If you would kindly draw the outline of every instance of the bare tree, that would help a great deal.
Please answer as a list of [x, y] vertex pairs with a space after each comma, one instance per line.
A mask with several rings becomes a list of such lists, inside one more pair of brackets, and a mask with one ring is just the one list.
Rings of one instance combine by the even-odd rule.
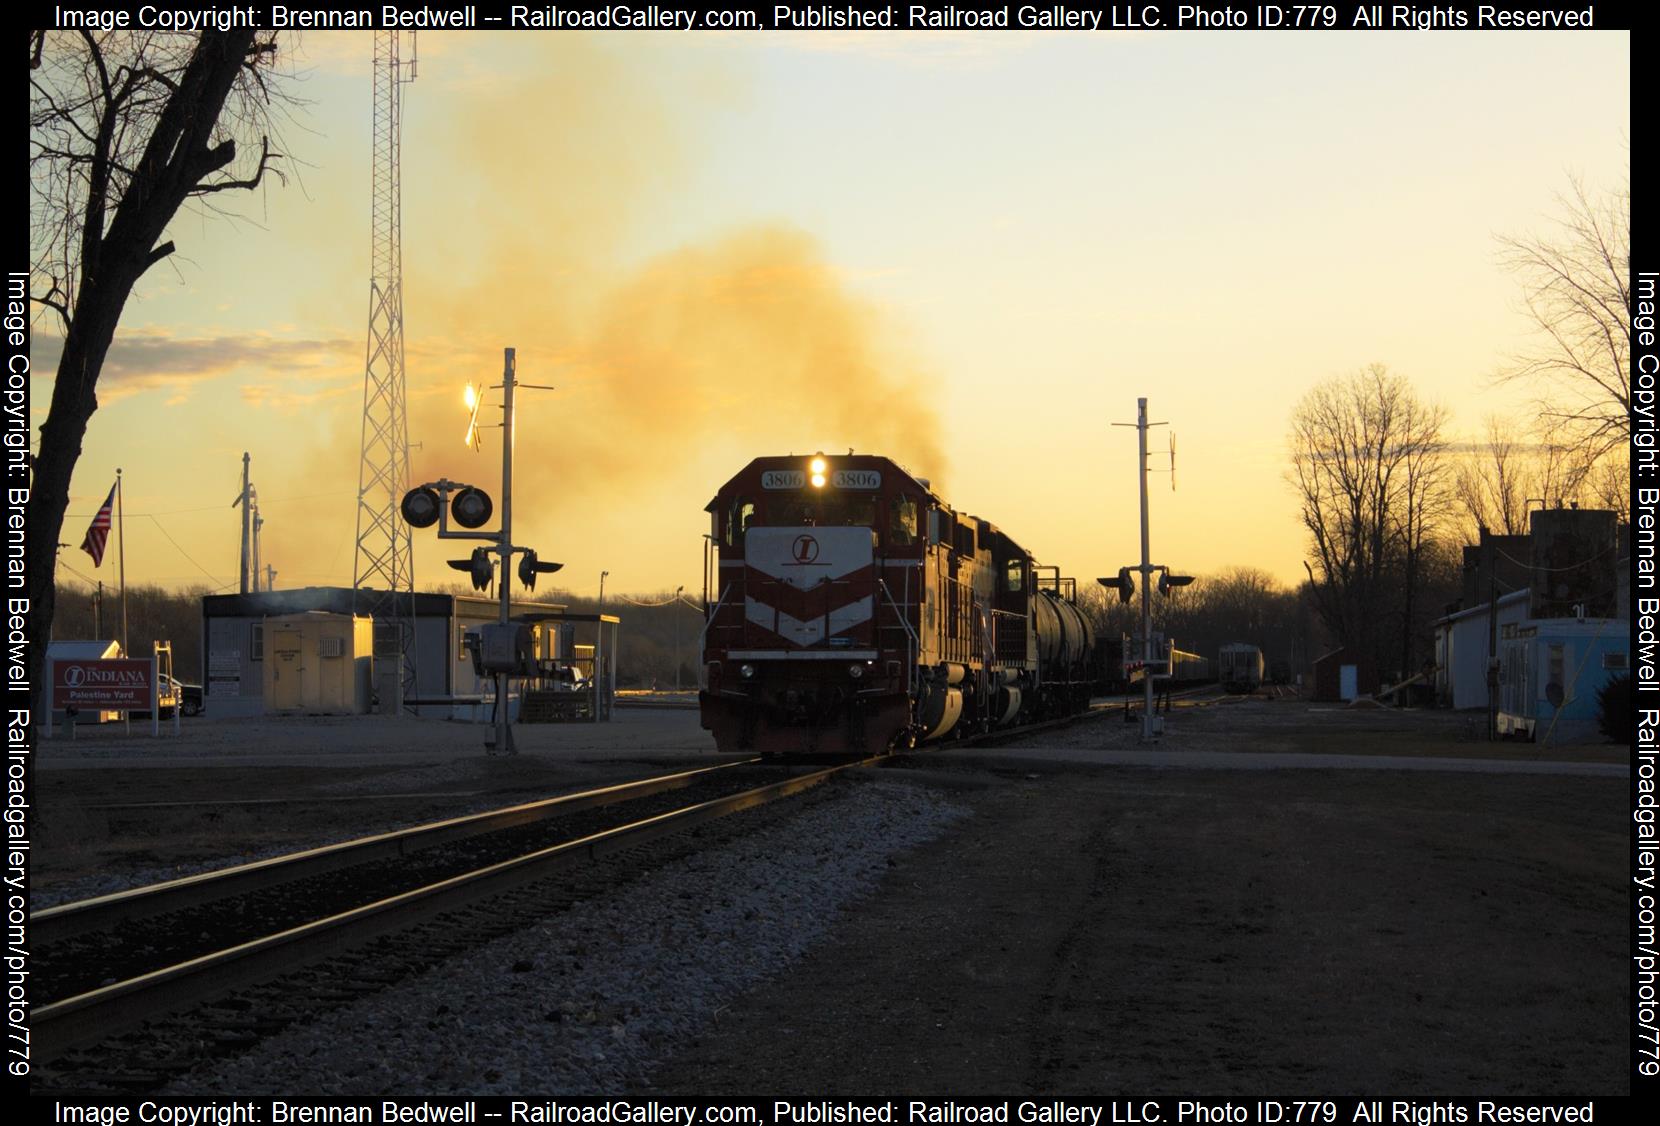
[[[1417, 578], [1420, 559], [1436, 527], [1436, 513], [1443, 509], [1445, 408], [1420, 403], [1405, 379], [1375, 364], [1355, 374], [1331, 380], [1309, 391], [1292, 414], [1290, 481], [1299, 493], [1302, 521], [1309, 534], [1313, 559], [1305, 562], [1317, 611], [1328, 632], [1341, 644], [1356, 647], [1385, 665], [1385, 622], [1400, 613], [1410, 632], [1412, 619], [1410, 591]], [[1402, 657], [1410, 668], [1410, 634], [1406, 634]]]
[[1558, 197], [1564, 212], [1550, 235], [1500, 238], [1501, 262], [1521, 279], [1526, 307], [1544, 337], [1538, 349], [1518, 356], [1502, 377], [1507, 380], [1540, 380], [1546, 387], [1541, 403], [1542, 414], [1571, 423], [1578, 439], [1597, 457], [1630, 442], [1629, 318], [1630, 194], [1628, 188], [1593, 197], [1577, 179], [1571, 181], [1571, 195]]
[[[55, 605], [55, 557], [71, 478], [89, 420], [97, 407], [96, 384], [126, 301], [141, 275], [176, 249], [163, 234], [186, 199], [259, 185], [277, 157], [268, 140], [272, 92], [266, 79], [277, 52], [273, 33], [238, 29], [200, 33], [32, 32], [30, 38], [31, 300], [58, 317], [64, 338], [48, 415], [40, 430], [26, 514], [34, 543], [44, 546], [28, 559], [31, 628], [35, 639], [48, 637]], [[239, 159], [238, 138], [259, 140], [257, 158]], [[31, 649], [31, 678], [39, 684], [45, 647]]]
[[1530, 501], [1557, 506], [1580, 503], [1592, 489], [1593, 477], [1601, 478], [1593, 452], [1573, 438], [1570, 425], [1559, 419], [1540, 418], [1530, 425], [1495, 415], [1486, 418], [1486, 438], [1472, 448], [1473, 458], [1464, 462], [1456, 474], [1455, 492], [1467, 518], [1461, 530], [1467, 543], [1477, 541], [1480, 529], [1503, 535], [1523, 535], [1528, 533]]
[[1418, 621], [1415, 609], [1424, 575], [1426, 555], [1430, 553], [1450, 509], [1450, 476], [1445, 456], [1446, 444], [1440, 435], [1449, 417], [1444, 407], [1418, 404], [1407, 391], [1402, 400], [1400, 436], [1398, 448], [1400, 452], [1401, 486], [1395, 506], [1396, 548], [1401, 556], [1401, 675], [1410, 677], [1417, 669], [1415, 654]]

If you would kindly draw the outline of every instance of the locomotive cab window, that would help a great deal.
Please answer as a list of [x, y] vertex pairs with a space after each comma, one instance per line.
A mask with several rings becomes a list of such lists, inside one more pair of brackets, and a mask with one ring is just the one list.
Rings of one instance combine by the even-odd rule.
[[821, 519], [817, 522], [822, 526], [845, 526], [874, 527], [876, 522], [876, 497], [868, 495], [826, 495], [821, 502]]
[[1023, 590], [1023, 565], [1021, 560], [1015, 559], [1008, 561], [1005, 574], [1005, 590], [1010, 593], [1017, 593]]
[[911, 546], [916, 544], [918, 537], [918, 521], [916, 500], [909, 496], [900, 496], [889, 502], [890, 515], [888, 541], [891, 546]]
[[810, 501], [801, 497], [791, 497], [783, 499], [774, 499], [769, 502], [768, 523], [773, 526], [813, 526], [816, 522], [816, 508]]
[[734, 501], [727, 520], [725, 539], [727, 545], [741, 545], [749, 525], [753, 522], [756, 510], [755, 502], [739, 496]]

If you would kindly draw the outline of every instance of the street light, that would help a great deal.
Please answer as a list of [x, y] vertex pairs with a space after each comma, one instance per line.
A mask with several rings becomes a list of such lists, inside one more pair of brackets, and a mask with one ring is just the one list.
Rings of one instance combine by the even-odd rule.
[[610, 572], [602, 570], [600, 578], [599, 589], [599, 607], [601, 611], [603, 610], [604, 588], [605, 580]]
[[[675, 692], [680, 691], [681, 685], [680, 671], [681, 663], [679, 618], [677, 613], [674, 617], [675, 655]], [[684, 588], [683, 584], [675, 590], [675, 604], [678, 606]]]

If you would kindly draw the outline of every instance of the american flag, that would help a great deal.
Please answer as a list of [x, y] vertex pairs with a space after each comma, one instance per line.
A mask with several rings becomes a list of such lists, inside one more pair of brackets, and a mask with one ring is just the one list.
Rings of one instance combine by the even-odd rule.
[[80, 547], [92, 557], [94, 567], [100, 566], [111, 527], [112, 509], [117, 488], [113, 486], [103, 505], [93, 518]]

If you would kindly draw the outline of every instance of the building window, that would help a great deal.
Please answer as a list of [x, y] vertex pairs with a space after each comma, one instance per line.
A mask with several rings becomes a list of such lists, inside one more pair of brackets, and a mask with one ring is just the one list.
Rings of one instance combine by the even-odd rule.
[[263, 622], [250, 623], [249, 647], [250, 661], [263, 661]]

